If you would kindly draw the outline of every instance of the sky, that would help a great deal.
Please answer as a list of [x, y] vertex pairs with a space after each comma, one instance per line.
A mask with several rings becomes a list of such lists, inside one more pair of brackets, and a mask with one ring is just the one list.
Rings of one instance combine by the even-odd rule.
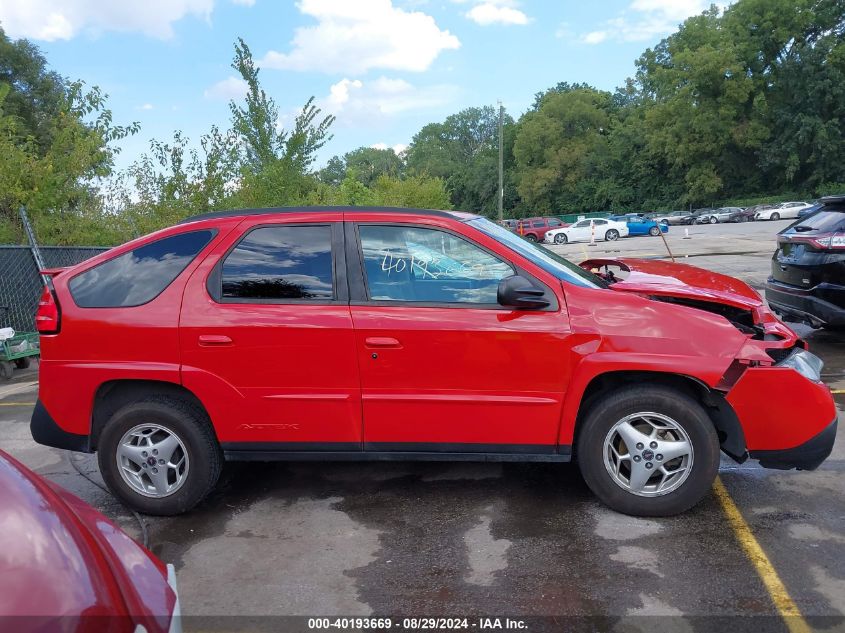
[[243, 37], [260, 67], [261, 84], [280, 106], [280, 124], [287, 128], [298, 110], [312, 95], [321, 109], [338, 117], [332, 128], [333, 138], [320, 152], [319, 163], [361, 146], [405, 148], [419, 128], [468, 107], [501, 103], [516, 118], [529, 107], [535, 94], [561, 81], [582, 82], [611, 91], [633, 74], [636, 57], [675, 30], [682, 20], [707, 8], [708, 0], [215, 0], [0, 0], [0, 24], [11, 38], [29, 38], [42, 49], [52, 69], [69, 78], [96, 85], [109, 95], [108, 103], [117, 124], [139, 121], [142, 131], [122, 143], [117, 168], [126, 167], [148, 149], [150, 139], [169, 140], [177, 129], [196, 142], [214, 123], [225, 130], [229, 121], [229, 100], [243, 97], [244, 85], [230, 65], [236, 40]]

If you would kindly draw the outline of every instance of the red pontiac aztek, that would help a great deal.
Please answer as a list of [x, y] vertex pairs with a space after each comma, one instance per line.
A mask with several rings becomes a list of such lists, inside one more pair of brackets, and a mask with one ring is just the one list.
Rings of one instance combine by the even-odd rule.
[[30, 424], [34, 439], [45, 445], [97, 453], [103, 477], [115, 495], [140, 512], [168, 515], [188, 511], [214, 488], [223, 460], [409, 460], [577, 461], [588, 485], [610, 508], [636, 515], [669, 515], [689, 509], [707, 493], [717, 472], [720, 449], [740, 462], [750, 456], [768, 467], [814, 469], [830, 454], [836, 431], [836, 410], [829, 390], [820, 380], [821, 362], [792, 331], [775, 318], [752, 289], [738, 280], [685, 265], [633, 260], [592, 260], [579, 267], [481, 217], [467, 213], [362, 207], [257, 209], [206, 214], [126, 244], [69, 269], [53, 270], [37, 314], [42, 353], [39, 399]]

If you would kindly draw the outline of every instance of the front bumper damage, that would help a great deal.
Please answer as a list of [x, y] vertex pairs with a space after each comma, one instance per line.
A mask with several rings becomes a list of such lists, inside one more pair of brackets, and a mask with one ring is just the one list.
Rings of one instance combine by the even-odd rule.
[[836, 436], [838, 420], [834, 419], [831, 423], [820, 432], [805, 442], [795, 447], [788, 449], [750, 451], [750, 457], [759, 461], [762, 467], [786, 470], [794, 468], [800, 470], [814, 470], [825, 461], [832, 451]]
[[832, 451], [837, 429], [837, 411], [829, 388], [821, 382], [813, 382], [792, 369], [785, 367], [748, 367], [725, 397], [742, 425], [747, 452], [751, 458], [759, 460], [762, 466], [769, 468], [811, 470], [817, 468]]

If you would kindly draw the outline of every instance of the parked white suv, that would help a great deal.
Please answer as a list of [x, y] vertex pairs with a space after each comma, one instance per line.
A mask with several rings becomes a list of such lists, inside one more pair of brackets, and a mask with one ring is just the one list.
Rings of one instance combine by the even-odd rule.
[[567, 227], [551, 230], [545, 233], [544, 242], [550, 244], [562, 244], [579, 241], [590, 241], [593, 236], [596, 241], [613, 241], [619, 238], [628, 236], [629, 230], [626, 222], [597, 218], [599, 219], [585, 219]]
[[797, 218], [800, 211], [806, 208], [813, 206], [812, 203], [804, 202], [784, 202], [774, 207], [762, 210], [755, 213], [754, 220], [775, 220], [793, 218]]

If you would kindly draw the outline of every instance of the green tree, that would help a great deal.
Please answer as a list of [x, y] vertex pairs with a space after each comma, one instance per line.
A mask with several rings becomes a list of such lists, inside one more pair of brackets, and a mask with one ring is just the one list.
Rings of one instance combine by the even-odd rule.
[[344, 155], [345, 170], [354, 174], [359, 181], [369, 188], [383, 175], [398, 177], [402, 175], [404, 166], [402, 161], [392, 148], [381, 149], [369, 147], [360, 147]]
[[317, 176], [319, 182], [332, 186], [339, 186], [346, 176], [346, 165], [343, 159], [337, 156], [333, 156], [327, 163], [325, 167], [318, 171]]
[[123, 214], [133, 234], [142, 234], [179, 221], [187, 215], [216, 210], [227, 206], [229, 195], [237, 188], [240, 166], [238, 161], [237, 138], [233, 131], [223, 132], [213, 125], [211, 131], [200, 139], [200, 149], [191, 147], [190, 141], [179, 132], [175, 132], [172, 142], [151, 141], [150, 153], [144, 155], [130, 167], [125, 175], [129, 188], [135, 193], [133, 202], [127, 195], [121, 199]]
[[250, 49], [241, 38], [235, 45], [235, 54], [232, 66], [241, 76], [248, 88], [244, 106], [232, 100], [230, 107], [233, 129], [240, 141], [243, 153], [243, 158], [239, 188], [233, 199], [238, 206], [272, 206], [299, 203], [316, 184], [309, 171], [318, 151], [331, 139], [329, 129], [335, 119], [331, 115], [320, 118], [321, 110], [315, 106], [313, 96], [308, 100], [296, 117], [292, 129], [286, 130], [280, 126], [278, 107], [273, 99], [266, 94], [259, 81], [259, 70], [255, 65]]
[[[469, 108], [448, 117], [445, 121], [426, 125], [414, 136], [407, 152], [407, 169], [410, 174], [425, 175], [442, 178], [450, 191], [452, 204], [455, 208], [495, 216], [497, 207], [498, 175], [498, 110], [490, 106]], [[514, 120], [506, 115], [504, 122], [505, 152], [505, 171], [511, 171]], [[506, 187], [508, 206], [513, 203], [515, 196], [514, 189]]]
[[[101, 208], [98, 183], [111, 175], [116, 149], [112, 143], [138, 131], [138, 125], [118, 126], [113, 124], [111, 112], [106, 108], [106, 96], [96, 87], [89, 90], [80, 82], [64, 83], [59, 93], [50, 93], [55, 100], [44, 112], [55, 112], [47, 121], [38, 120], [39, 135], [24, 118], [6, 111], [6, 103], [16, 90], [15, 86], [0, 82], [0, 176], [0, 242], [21, 242], [24, 238], [18, 215], [19, 206], [26, 206], [39, 239], [46, 243], [64, 244], [83, 243], [101, 243], [113, 236], [107, 229], [109, 222]], [[11, 110], [17, 112], [13, 103]]]
[[0, 85], [6, 84], [9, 88], [3, 106], [5, 114], [17, 120], [17, 134], [23, 138], [31, 138], [36, 147], [36, 153], [44, 154], [52, 143], [53, 123], [61, 110], [68, 82], [55, 72], [48, 70], [46, 59], [35, 45], [24, 39], [10, 40], [0, 27]]
[[608, 137], [613, 116], [612, 94], [592, 89], [579, 89], [560, 92], [552, 91], [543, 98], [539, 108], [526, 114], [519, 124], [513, 148], [519, 191], [524, 206], [531, 210], [532, 215], [588, 210], [595, 204], [597, 181], [601, 175], [597, 168], [607, 151]]

